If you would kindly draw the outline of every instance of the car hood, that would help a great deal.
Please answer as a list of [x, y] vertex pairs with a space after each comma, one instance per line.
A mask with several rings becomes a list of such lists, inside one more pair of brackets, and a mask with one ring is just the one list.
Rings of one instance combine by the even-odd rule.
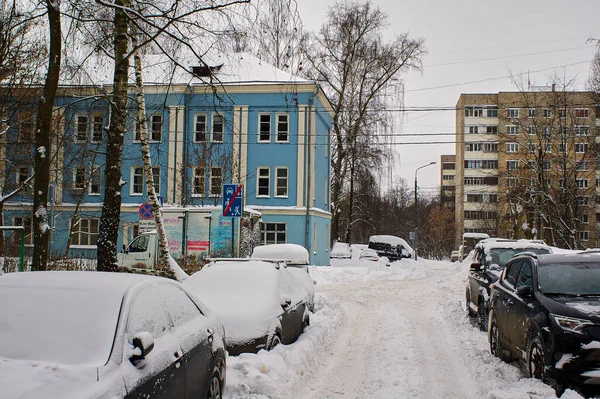
[[552, 295], [550, 296], [542, 295], [540, 299], [551, 313], [554, 313], [566, 316], [588, 319], [593, 321], [596, 323], [600, 323], [600, 297], [582, 297], [556, 296]]
[[108, 381], [98, 382], [98, 368], [90, 366], [69, 366], [32, 361], [25, 361], [0, 358], [0, 383], [3, 397], [25, 399], [59, 398], [63, 399], [110, 398], [125, 395], [122, 379], [115, 383]]

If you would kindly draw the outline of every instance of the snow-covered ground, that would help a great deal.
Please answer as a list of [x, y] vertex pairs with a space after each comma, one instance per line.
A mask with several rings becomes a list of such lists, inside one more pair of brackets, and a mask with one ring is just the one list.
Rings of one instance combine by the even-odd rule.
[[[310, 273], [317, 282], [315, 313], [311, 317], [311, 324], [293, 345], [280, 345], [271, 351], [228, 358], [225, 399], [247, 398], [268, 399], [304, 398], [308, 399], [335, 398], [455, 398], [530, 399], [555, 398], [554, 390], [539, 381], [526, 378], [517, 364], [507, 364], [489, 354], [487, 336], [470, 323], [464, 309], [464, 290], [468, 269], [468, 260], [462, 263], [404, 259], [387, 267], [383, 264], [353, 259], [349, 260], [332, 260], [331, 267], [310, 267]], [[561, 398], [568, 399], [582, 398], [576, 393], [569, 389]]]

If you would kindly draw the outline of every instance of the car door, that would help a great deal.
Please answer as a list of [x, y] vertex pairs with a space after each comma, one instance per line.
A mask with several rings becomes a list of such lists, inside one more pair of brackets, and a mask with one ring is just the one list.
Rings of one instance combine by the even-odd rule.
[[167, 308], [173, 322], [173, 333], [179, 340], [182, 351], [182, 363], [185, 370], [185, 398], [195, 399], [205, 397], [216, 361], [212, 348], [213, 336], [214, 332], [207, 319], [183, 290], [177, 286], [169, 284], [163, 291]]
[[148, 234], [144, 234], [137, 237], [129, 246], [126, 253], [122, 256], [123, 262], [122, 266], [135, 268], [148, 269], [152, 269], [154, 260], [152, 255], [153, 249], [150, 244], [151, 240], [151, 236]]
[[158, 399], [167, 398], [183, 398], [185, 394], [185, 381], [184, 368], [181, 363], [182, 351], [178, 339], [172, 335], [173, 325], [160, 289], [156, 286], [148, 286], [141, 289], [134, 297], [130, 305], [126, 331], [127, 341], [131, 347], [135, 335], [142, 332], [150, 333], [154, 341], [154, 347], [146, 357], [135, 362], [130, 361], [129, 356], [125, 356], [124, 362], [129, 362], [131, 371], [125, 373], [125, 383], [128, 394], [127, 399], [148, 398]]
[[526, 332], [527, 326], [526, 322], [528, 318], [532, 316], [533, 310], [532, 301], [532, 297], [521, 298], [516, 294], [516, 290], [520, 287], [530, 287], [531, 294], [533, 294], [533, 283], [532, 270], [533, 266], [530, 260], [525, 260], [515, 284], [515, 289], [513, 292], [513, 297], [508, 300], [508, 317], [510, 328], [510, 340], [517, 351], [524, 351], [526, 348]]
[[284, 344], [288, 344], [294, 341], [301, 334], [302, 330], [304, 313], [308, 298], [308, 294], [306, 290], [299, 285], [285, 266], [281, 266], [278, 270], [278, 289], [282, 298], [289, 299], [290, 304], [283, 307], [284, 311], [281, 322], [282, 326], [281, 339]]
[[514, 302], [514, 286], [523, 262], [522, 260], [515, 260], [507, 265], [504, 273], [501, 278], [495, 285], [499, 288], [495, 291], [497, 296], [494, 300], [494, 308], [499, 332], [503, 340], [509, 343], [510, 339], [511, 322], [509, 317], [511, 302]]
[[471, 274], [469, 280], [470, 302], [475, 305], [478, 305], [479, 301], [478, 296], [479, 298], [480, 287], [484, 284], [485, 274], [484, 275], [485, 267], [485, 260], [484, 253], [482, 248], [476, 248], [473, 260], [473, 263], [478, 263], [482, 265], [483, 269], [479, 271], [471, 271]]

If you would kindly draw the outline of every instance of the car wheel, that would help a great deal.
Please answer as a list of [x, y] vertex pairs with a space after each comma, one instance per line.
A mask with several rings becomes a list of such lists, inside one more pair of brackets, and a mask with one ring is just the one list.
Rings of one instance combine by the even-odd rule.
[[215, 370], [212, 375], [207, 396], [207, 399], [222, 399], [222, 390], [221, 383], [220, 374], [218, 370]]
[[488, 327], [488, 313], [486, 309], [485, 303], [481, 300], [480, 303], [478, 307], [478, 324], [481, 331], [487, 331]]
[[467, 288], [466, 293], [466, 300], [465, 302], [466, 306], [466, 310], [468, 317], [474, 317], [475, 315], [475, 314], [471, 308], [470, 293], [470, 292]]
[[543, 344], [540, 336], [536, 335], [529, 344], [527, 352], [527, 371], [530, 378], [540, 379], [544, 381], [546, 380], [546, 364]]
[[503, 348], [500, 339], [501, 338], [496, 319], [495, 315], [493, 315], [491, 320], [488, 334], [488, 338], [490, 346], [490, 350], [491, 354], [498, 358], [502, 358], [503, 354]]
[[267, 345], [267, 350], [271, 350], [281, 343], [281, 339], [279, 335], [277, 334], [275, 334], [270, 340], [268, 346]]

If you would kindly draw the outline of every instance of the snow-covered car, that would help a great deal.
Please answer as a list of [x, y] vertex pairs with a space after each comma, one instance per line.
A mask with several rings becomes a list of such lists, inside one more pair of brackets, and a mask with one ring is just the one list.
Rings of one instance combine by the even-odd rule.
[[360, 254], [359, 259], [364, 260], [375, 261], [379, 261], [380, 258], [375, 250], [366, 248], [368, 249], [366, 249], [362, 250]]
[[456, 249], [458, 250], [454, 250], [451, 252], [450, 259], [451, 262], [455, 262], [460, 260], [460, 250]]
[[0, 331], [0, 396], [8, 398], [173, 398], [178, 397], [221, 398], [225, 383], [226, 361], [223, 326], [217, 315], [209, 311], [195, 296], [188, 293], [175, 281], [158, 277], [119, 273], [52, 271], [47, 272], [11, 273], [0, 276]]
[[506, 263], [516, 255], [525, 252], [532, 252], [536, 254], [545, 254], [552, 253], [551, 248], [542, 241], [522, 239], [517, 240], [496, 238], [488, 238], [480, 241], [476, 244], [473, 253], [473, 260], [470, 267], [466, 289], [466, 309], [469, 316], [473, 317], [477, 317], [479, 327], [482, 331], [486, 331], [488, 326], [488, 322], [490, 287], [493, 283], [497, 281], [504, 268]]
[[405, 240], [399, 237], [388, 235], [374, 235], [369, 238], [368, 248], [375, 250], [379, 256], [386, 257], [391, 261], [395, 261], [404, 258], [411, 258], [413, 255], [413, 249]]
[[310, 322], [308, 304], [308, 293], [297, 281], [289, 271], [284, 262], [273, 262], [251, 259], [239, 260], [216, 260], [206, 265], [183, 282], [183, 286], [197, 294], [203, 302], [219, 315], [225, 327], [226, 333], [226, 346], [230, 355], [238, 355], [244, 352], [257, 352], [262, 349], [270, 350], [280, 342], [291, 345], [296, 340]]
[[350, 245], [348, 243], [338, 242], [334, 242], [330, 253], [330, 258], [341, 259], [350, 259], [352, 256]]
[[257, 246], [253, 250], [251, 258], [255, 259], [270, 260], [281, 260], [285, 261], [289, 272], [298, 280], [301, 285], [309, 294], [308, 301], [309, 311], [314, 312], [314, 303], [315, 287], [316, 281], [310, 275], [308, 266], [309, 264], [309, 255], [307, 250], [303, 247], [299, 245], [286, 243], [287, 244], [273, 244]]

